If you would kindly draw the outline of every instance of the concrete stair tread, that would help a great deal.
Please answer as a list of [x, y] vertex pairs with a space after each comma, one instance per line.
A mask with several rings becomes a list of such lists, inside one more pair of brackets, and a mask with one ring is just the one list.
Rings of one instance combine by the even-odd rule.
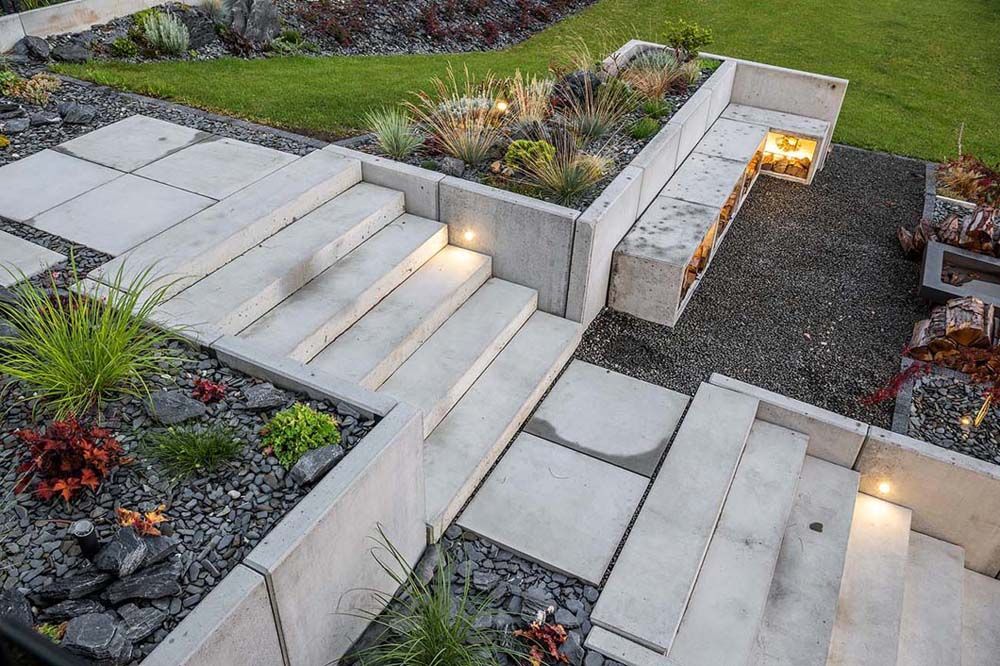
[[[912, 531], [910, 536], [897, 666], [932, 666], [961, 663], [962, 607], [964, 576], [964, 551], [961, 547]], [[995, 629], [1000, 631], [1000, 624]]]
[[206, 322], [230, 334], [237, 332], [258, 318], [403, 213], [403, 196], [400, 192], [362, 182], [327, 202], [177, 295], [161, 307], [177, 323], [195, 325]]
[[377, 388], [491, 276], [491, 257], [453, 246], [448, 245], [311, 360], [309, 364], [372, 390]]
[[846, 556], [840, 595], [827, 663], [831, 666], [846, 666], [896, 663], [903, 605], [911, 516], [910, 510], [859, 492], [856, 501]]
[[425, 437], [432, 431], [537, 308], [537, 294], [534, 290], [492, 277], [444, 322], [393, 374], [378, 390], [422, 410]]
[[667, 653], [679, 626], [746, 444], [759, 404], [754, 398], [703, 383], [694, 398], [591, 615], [592, 622], [661, 653]]
[[606, 629], [596, 626], [591, 629], [585, 641], [585, 647], [601, 654], [605, 657], [629, 666], [671, 666], [667, 657]]
[[796, 491], [807, 447], [807, 436], [758, 420], [752, 428], [724, 507], [675, 638], [668, 654], [671, 660], [687, 665], [745, 664], [750, 657], [767, 600], [787, 521], [796, 497]]
[[961, 654], [961, 666], [996, 666], [1000, 652], [1000, 580], [995, 579], [966, 569], [964, 573]]
[[835, 619], [849, 535], [860, 477], [857, 472], [807, 455], [801, 472], [796, 500], [786, 526], [766, 606], [751, 658], [747, 663], [751, 666], [823, 666], [826, 662]]
[[159, 279], [158, 286], [166, 287], [169, 296], [177, 293], [359, 182], [361, 178], [360, 163], [323, 151], [315, 151], [273, 172], [256, 183], [175, 225], [93, 271], [89, 277], [103, 281], [121, 269], [125, 279], [129, 280], [150, 269]]
[[579, 323], [536, 311], [521, 328], [424, 442], [426, 507], [432, 542], [437, 540], [470, 496], [574, 351], [582, 332]]
[[438, 222], [410, 215], [403, 215], [318, 276], [240, 333], [239, 337], [252, 341], [276, 355], [290, 357], [301, 362], [307, 362], [387, 295], [422, 265], [447, 245], [447, 226]]

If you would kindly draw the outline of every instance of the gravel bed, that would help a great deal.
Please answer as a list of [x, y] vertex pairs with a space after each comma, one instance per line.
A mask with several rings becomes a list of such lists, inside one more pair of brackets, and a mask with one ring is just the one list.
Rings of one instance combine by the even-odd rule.
[[[113, 430], [133, 461], [118, 468], [102, 485], [97, 494], [82, 491], [69, 506], [60, 500], [45, 502], [30, 494], [22, 494], [5, 528], [9, 530], [0, 546], [5, 566], [0, 572], [1, 589], [16, 588], [27, 594], [41, 611], [39, 592], [52, 582], [94, 570], [66, 529], [71, 521], [86, 518], [94, 523], [102, 540], [110, 539], [115, 531], [115, 507], [147, 511], [163, 503], [168, 520], [163, 533], [176, 541], [178, 554], [171, 565], [180, 569], [180, 592], [150, 600], [138, 598], [125, 603], [109, 603], [98, 591], [86, 597], [120, 613], [131, 602], [147, 613], [150, 607], [164, 614], [155, 632], [135, 642], [133, 657], [137, 661], [150, 652], [308, 491], [295, 483], [273, 456], [262, 453], [259, 430], [278, 410], [298, 400], [335, 416], [341, 424], [342, 446], [349, 452], [375, 424], [348, 406], [327, 404], [275, 388], [219, 364], [212, 356], [185, 346], [174, 345], [184, 362], [151, 379], [152, 391], [167, 390], [182, 398], [189, 396], [198, 377], [227, 384], [226, 398], [207, 407], [203, 415], [193, 417], [186, 423], [227, 426], [245, 444], [242, 455], [214, 472], [182, 481], [172, 480], [140, 453], [143, 434], [160, 425], [150, 416], [145, 403], [136, 399], [123, 400], [107, 409], [106, 426]], [[5, 469], [4, 487], [10, 489], [22, 448], [15, 430], [38, 425], [17, 386], [4, 400], [8, 406], [0, 436], [0, 469]], [[256, 409], [248, 403], [248, 388], [266, 392], [269, 406]], [[186, 407], [198, 409], [201, 403], [188, 399]]]
[[811, 186], [761, 176], [678, 325], [673, 329], [607, 310], [588, 328], [576, 357], [690, 395], [715, 371], [863, 421], [889, 428], [892, 404], [865, 405], [861, 399], [878, 389], [898, 371], [900, 354], [915, 322], [925, 316], [926, 308], [919, 298], [919, 265], [904, 258], [895, 236], [898, 225], [912, 226], [921, 216], [924, 190], [924, 162], [837, 145]]
[[983, 386], [971, 383], [954, 373], [941, 374], [931, 374], [919, 377], [913, 382], [908, 421], [909, 436], [995, 464], [1000, 464], [1000, 419], [995, 408], [991, 409], [979, 427], [962, 426], [962, 417], [974, 417], [983, 403]]

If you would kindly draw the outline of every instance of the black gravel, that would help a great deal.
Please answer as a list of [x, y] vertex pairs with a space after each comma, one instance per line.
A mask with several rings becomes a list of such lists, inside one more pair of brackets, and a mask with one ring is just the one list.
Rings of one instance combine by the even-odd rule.
[[973, 418], [984, 402], [984, 386], [970, 383], [966, 377], [960, 373], [939, 370], [929, 375], [918, 377], [913, 383], [908, 412], [907, 434], [912, 437], [995, 464], [1000, 463], [1000, 419], [995, 408], [990, 409], [982, 423], [977, 428], [973, 425], [963, 425], [963, 417]]
[[919, 265], [904, 258], [896, 239], [897, 225], [912, 226], [921, 216], [924, 191], [924, 162], [837, 145], [811, 187], [761, 176], [678, 325], [673, 329], [607, 310], [589, 328], [577, 353], [578, 358], [691, 395], [715, 371], [882, 427], [890, 426], [891, 403], [865, 405], [860, 399], [879, 388], [898, 371], [900, 354], [915, 321], [925, 317], [927, 308], [918, 296]]

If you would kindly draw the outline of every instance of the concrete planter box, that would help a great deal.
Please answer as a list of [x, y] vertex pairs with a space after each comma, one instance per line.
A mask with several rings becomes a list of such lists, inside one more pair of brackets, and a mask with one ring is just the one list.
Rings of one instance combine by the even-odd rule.
[[413, 566], [426, 546], [421, 413], [412, 408], [286, 360], [259, 364], [252, 359], [263, 357], [246, 343], [226, 336], [212, 345], [223, 363], [288, 389], [305, 392], [314, 397], [349, 403], [382, 419], [335, 468], [329, 472], [151, 653], [142, 663], [154, 666], [210, 666], [239, 663], [248, 666], [321, 666], [338, 661], [369, 624], [360, 613], [381, 611], [370, 590], [396, 591], [391, 578], [379, 567], [371, 553], [380, 527]]

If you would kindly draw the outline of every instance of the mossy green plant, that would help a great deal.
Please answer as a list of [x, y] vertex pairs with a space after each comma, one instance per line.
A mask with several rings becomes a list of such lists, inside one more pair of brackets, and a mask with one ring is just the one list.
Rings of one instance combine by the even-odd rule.
[[628, 130], [629, 134], [633, 139], [640, 140], [644, 140], [649, 138], [656, 134], [660, 128], [660, 124], [656, 119], [649, 117], [643, 117], [632, 125]]
[[534, 141], [523, 139], [512, 141], [505, 154], [504, 159], [505, 164], [512, 168], [518, 168], [535, 162], [550, 162], [555, 158], [556, 150], [552, 144], [544, 140]]
[[341, 437], [339, 426], [333, 416], [318, 411], [302, 403], [296, 403], [291, 407], [277, 413], [261, 431], [263, 445], [272, 449], [273, 453], [282, 465], [288, 468], [294, 465], [302, 455], [311, 450], [340, 443]]
[[114, 40], [110, 46], [111, 53], [116, 57], [126, 59], [138, 56], [140, 48], [136, 42], [129, 36], [121, 36]]

